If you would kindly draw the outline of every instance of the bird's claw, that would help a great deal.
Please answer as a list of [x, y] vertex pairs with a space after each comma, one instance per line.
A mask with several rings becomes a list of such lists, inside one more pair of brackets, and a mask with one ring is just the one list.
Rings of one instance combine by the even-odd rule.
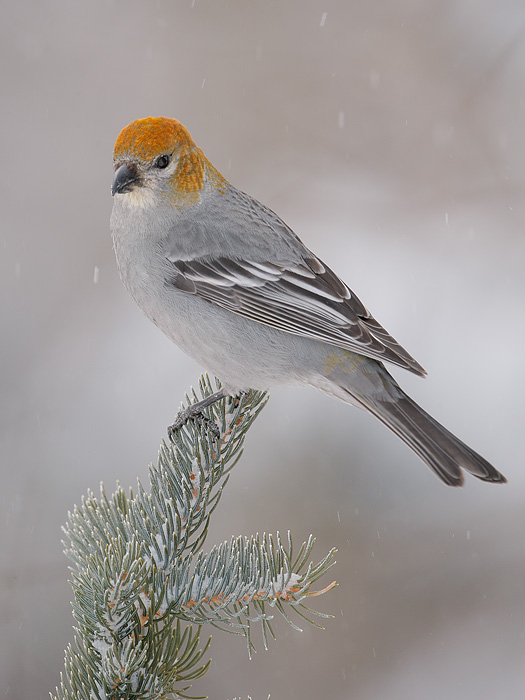
[[179, 412], [173, 424], [169, 426], [167, 430], [170, 441], [174, 443], [174, 435], [191, 420], [193, 420], [199, 425], [205, 425], [216, 438], [220, 438], [220, 432], [219, 428], [215, 422], [203, 414], [203, 407], [198, 404], [194, 404]]

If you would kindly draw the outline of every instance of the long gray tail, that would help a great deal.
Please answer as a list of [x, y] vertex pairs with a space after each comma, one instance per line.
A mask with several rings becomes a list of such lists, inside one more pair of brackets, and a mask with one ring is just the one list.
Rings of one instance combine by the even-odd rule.
[[435, 420], [398, 387], [399, 397], [382, 400], [366, 398], [352, 394], [353, 400], [372, 413], [395, 433], [447, 484], [453, 486], [461, 486], [463, 482], [462, 468], [482, 480], [495, 483], [505, 483], [507, 479], [486, 460], [460, 440]]

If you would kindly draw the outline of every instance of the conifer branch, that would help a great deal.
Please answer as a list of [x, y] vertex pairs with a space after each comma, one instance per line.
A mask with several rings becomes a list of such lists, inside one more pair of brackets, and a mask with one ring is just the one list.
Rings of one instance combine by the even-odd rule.
[[[66, 553], [72, 562], [73, 613], [78, 625], [76, 641], [66, 649], [65, 670], [54, 700], [188, 697], [189, 683], [205, 674], [211, 661], [202, 661], [211, 641], [202, 643], [199, 635], [204, 624], [245, 635], [250, 653], [254, 648], [251, 633], [254, 623], [260, 623], [265, 648], [274, 634], [270, 623], [277, 612], [298, 630], [290, 616], [291, 612], [319, 627], [308, 615], [328, 616], [307, 609], [305, 600], [330, 590], [335, 584], [314, 592], [313, 585], [333, 566], [335, 549], [317, 564], [308, 563], [314, 543], [312, 535], [295, 554], [290, 533], [284, 543], [278, 534], [235, 538], [202, 552], [210, 517], [220, 498], [231, 471], [241, 454], [246, 433], [268, 399], [263, 392], [249, 392], [239, 397], [224, 399], [206, 409], [207, 422], [191, 421], [174, 435], [173, 443], [162, 442], [157, 465], [150, 465], [150, 494], [138, 483], [137, 492], [126, 495], [120, 484], [110, 498], [101, 483], [98, 499], [91, 491], [69, 515], [64, 531], [67, 537]], [[200, 378], [200, 398], [195, 391], [187, 401], [193, 403], [214, 393], [208, 378]]]

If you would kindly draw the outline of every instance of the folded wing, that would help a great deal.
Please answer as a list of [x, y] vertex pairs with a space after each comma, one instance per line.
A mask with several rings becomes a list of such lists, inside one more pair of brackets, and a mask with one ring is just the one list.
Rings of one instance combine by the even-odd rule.
[[168, 280], [174, 287], [241, 316], [282, 331], [318, 340], [382, 361], [388, 361], [422, 376], [427, 373], [375, 319], [347, 286], [326, 266], [317, 258], [312, 256], [297, 264], [279, 265], [269, 262], [258, 262], [219, 257], [214, 259], [184, 260], [170, 259], [174, 275]]

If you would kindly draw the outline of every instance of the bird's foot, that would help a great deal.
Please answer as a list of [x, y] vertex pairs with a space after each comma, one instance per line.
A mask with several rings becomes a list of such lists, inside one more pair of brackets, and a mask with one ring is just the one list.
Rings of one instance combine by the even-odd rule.
[[220, 431], [218, 425], [213, 421], [203, 414], [202, 409], [195, 404], [179, 412], [173, 424], [169, 426], [167, 430], [170, 441], [174, 443], [174, 435], [191, 420], [195, 421], [197, 424], [207, 426], [214, 436], [218, 438], [220, 435]]
[[185, 409], [180, 411], [174, 422], [167, 430], [169, 439], [174, 443], [174, 435], [192, 419], [199, 424], [207, 426], [214, 436], [220, 438], [220, 432], [219, 428], [215, 422], [203, 414], [205, 408], [222, 399], [226, 396], [222, 391], [218, 391], [202, 400], [189, 406]]

